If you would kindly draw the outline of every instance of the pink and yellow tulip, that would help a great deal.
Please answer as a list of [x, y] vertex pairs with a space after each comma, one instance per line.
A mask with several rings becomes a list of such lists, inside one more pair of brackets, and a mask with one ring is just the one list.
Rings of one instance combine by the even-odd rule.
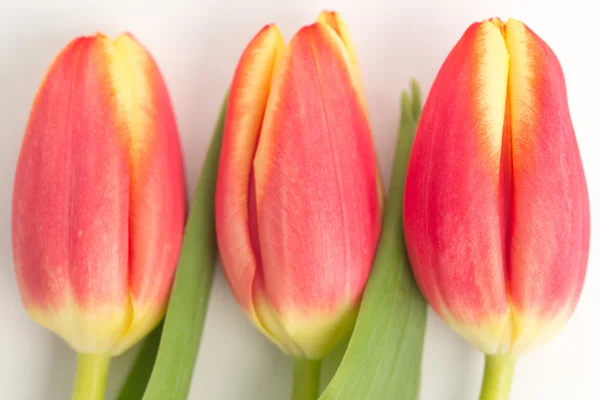
[[34, 320], [57, 334], [79, 353], [116, 355], [124, 351], [145, 336], [163, 317], [171, 287], [183, 233], [185, 206], [185, 193], [182, 157], [176, 124], [166, 87], [152, 58], [131, 35], [122, 35], [114, 40], [99, 34], [73, 40], [61, 51], [48, 70], [35, 99], [19, 157], [14, 186], [12, 229], [15, 270], [23, 303]]
[[254, 324], [286, 353], [296, 357], [320, 359], [352, 328], [379, 238], [382, 201], [382, 194], [376, 158], [355, 55], [346, 26], [337, 14], [325, 12], [319, 16], [318, 22], [300, 29], [286, 46], [276, 25], [267, 25], [252, 39], [242, 55], [234, 75], [227, 112], [216, 194], [216, 219], [218, 243], [224, 270], [233, 294]]
[[496, 18], [471, 25], [447, 57], [436, 78], [424, 108], [409, 161], [404, 202], [404, 223], [408, 251], [419, 286], [432, 307], [448, 324], [484, 352], [490, 354], [518, 354], [538, 346], [556, 334], [566, 322], [578, 302], [586, 272], [590, 232], [589, 202], [585, 176], [569, 111], [564, 76], [558, 59], [548, 45], [524, 24], [512, 19], [505, 23]]

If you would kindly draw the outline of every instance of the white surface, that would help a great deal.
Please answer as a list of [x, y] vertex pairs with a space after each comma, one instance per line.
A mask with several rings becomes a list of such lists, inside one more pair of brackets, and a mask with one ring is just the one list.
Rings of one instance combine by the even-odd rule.
[[[348, 0], [328, 1], [240, 0], [150, 1], [98, 0], [92, 3], [78, 0], [12, 1], [0, 0], [0, 119], [2, 126], [0, 149], [0, 283], [0, 398], [14, 400], [55, 400], [69, 398], [75, 363], [74, 354], [57, 338], [34, 323], [21, 306], [13, 272], [10, 239], [10, 206], [14, 169], [31, 102], [42, 75], [57, 52], [74, 36], [102, 31], [113, 36], [124, 30], [132, 31], [151, 51], [163, 72], [172, 95], [186, 157], [187, 178], [191, 188], [195, 185], [223, 95], [239, 56], [249, 39], [266, 23], [276, 22], [288, 39], [296, 29], [313, 21], [323, 7], [340, 11], [350, 27], [359, 54], [377, 148], [387, 183], [389, 179], [399, 115], [399, 94], [415, 76], [427, 94], [435, 74], [450, 49], [471, 22], [493, 16], [521, 19], [549, 43], [560, 59], [566, 74], [571, 111], [588, 179], [592, 208], [592, 227], [597, 226], [600, 183], [598, 150], [600, 119], [598, 46], [597, 17], [589, 0], [549, 1], [413, 0]], [[288, 398], [291, 381], [291, 362], [257, 332], [238, 309], [219, 270], [214, 285], [207, 322], [189, 399], [228, 400], [276, 400]], [[589, 400], [600, 399], [600, 313], [600, 277], [598, 269], [598, 238], [593, 232], [589, 272], [579, 306], [563, 332], [546, 346], [518, 361], [511, 398], [517, 400]], [[483, 357], [429, 312], [421, 393], [421, 400], [475, 400], [480, 386]], [[112, 399], [135, 353], [130, 352], [112, 363], [108, 395]]]

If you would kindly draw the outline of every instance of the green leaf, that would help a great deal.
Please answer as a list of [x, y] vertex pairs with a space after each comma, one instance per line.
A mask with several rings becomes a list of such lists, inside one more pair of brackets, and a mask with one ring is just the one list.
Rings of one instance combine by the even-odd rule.
[[408, 159], [421, 108], [420, 89], [414, 80], [411, 85], [411, 94], [404, 92], [402, 96], [402, 114], [391, 183], [386, 205], [381, 236], [371, 275], [367, 284], [356, 324], [345, 355], [335, 375], [321, 396], [319, 400], [413, 400], [418, 398], [420, 382], [421, 363], [427, 308], [412, 275], [404, 243], [402, 219], [403, 190]]
[[346, 351], [350, 339], [350, 335], [347, 335], [322, 361], [320, 380], [320, 394], [324, 391], [329, 383], [333, 378], [339, 367]]
[[[121, 392], [119, 399], [126, 400], [140, 399], [143, 392], [143, 400], [183, 400], [187, 399], [203, 328], [217, 255], [217, 249], [214, 216], [214, 198], [223, 131], [227, 96], [221, 110], [221, 114], [213, 135], [211, 142], [197, 186], [187, 222], [173, 286], [159, 344], [158, 333], [153, 332], [147, 339]], [[157, 350], [156, 361], [150, 375], [148, 369]]]
[[138, 400], [143, 398], [147, 383], [151, 375], [159, 345], [162, 331], [163, 323], [161, 322], [144, 340], [128, 376], [116, 400]]

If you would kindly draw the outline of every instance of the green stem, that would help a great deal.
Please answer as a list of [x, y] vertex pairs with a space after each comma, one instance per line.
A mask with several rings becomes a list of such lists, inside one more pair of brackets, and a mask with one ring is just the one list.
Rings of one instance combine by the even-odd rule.
[[294, 364], [292, 400], [316, 400], [319, 396], [319, 384], [321, 365], [321, 360], [311, 360], [298, 358], [294, 360]]
[[107, 375], [111, 358], [110, 354], [82, 354], [78, 353], [77, 367], [72, 400], [104, 400]]
[[509, 398], [513, 374], [517, 358], [513, 355], [486, 355], [485, 362], [485, 366], [483, 382], [480, 396], [480, 400], [508, 400]]

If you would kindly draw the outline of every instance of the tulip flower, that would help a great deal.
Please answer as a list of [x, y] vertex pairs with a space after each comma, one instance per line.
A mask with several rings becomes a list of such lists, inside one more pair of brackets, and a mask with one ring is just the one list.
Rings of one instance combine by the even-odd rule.
[[556, 334], [566, 322], [577, 304], [585, 277], [589, 246], [590, 224], [588, 193], [580, 155], [569, 112], [564, 77], [559, 61], [549, 46], [523, 23], [511, 19], [507, 22], [493, 19], [471, 25], [447, 57], [436, 78], [424, 108], [412, 150], [407, 173], [404, 203], [404, 223], [407, 247], [417, 283], [433, 309], [453, 328], [488, 356], [486, 363], [486, 382], [482, 398], [507, 398], [515, 357], [542, 344]]
[[80, 356], [74, 398], [103, 398], [103, 379], [111, 356], [118, 355], [137, 342], [156, 326], [164, 315], [180, 247], [184, 224], [185, 194], [182, 158], [176, 124], [166, 87], [154, 60], [131, 35], [122, 35], [114, 40], [100, 34], [72, 40], [51, 65], [39, 89], [32, 108], [17, 166], [13, 197], [12, 234], [15, 269], [22, 300], [33, 319], [63, 338]]
[[337, 14], [325, 12], [318, 18], [318, 22], [300, 29], [287, 45], [275, 24], [264, 27], [250, 42], [241, 57], [233, 79], [227, 111], [216, 192], [215, 214], [218, 244], [223, 267], [232, 292], [252, 322], [287, 354], [300, 359], [320, 360], [350, 331], [353, 326], [379, 238], [382, 198], [378, 167], [354, 51], [345, 25]]

